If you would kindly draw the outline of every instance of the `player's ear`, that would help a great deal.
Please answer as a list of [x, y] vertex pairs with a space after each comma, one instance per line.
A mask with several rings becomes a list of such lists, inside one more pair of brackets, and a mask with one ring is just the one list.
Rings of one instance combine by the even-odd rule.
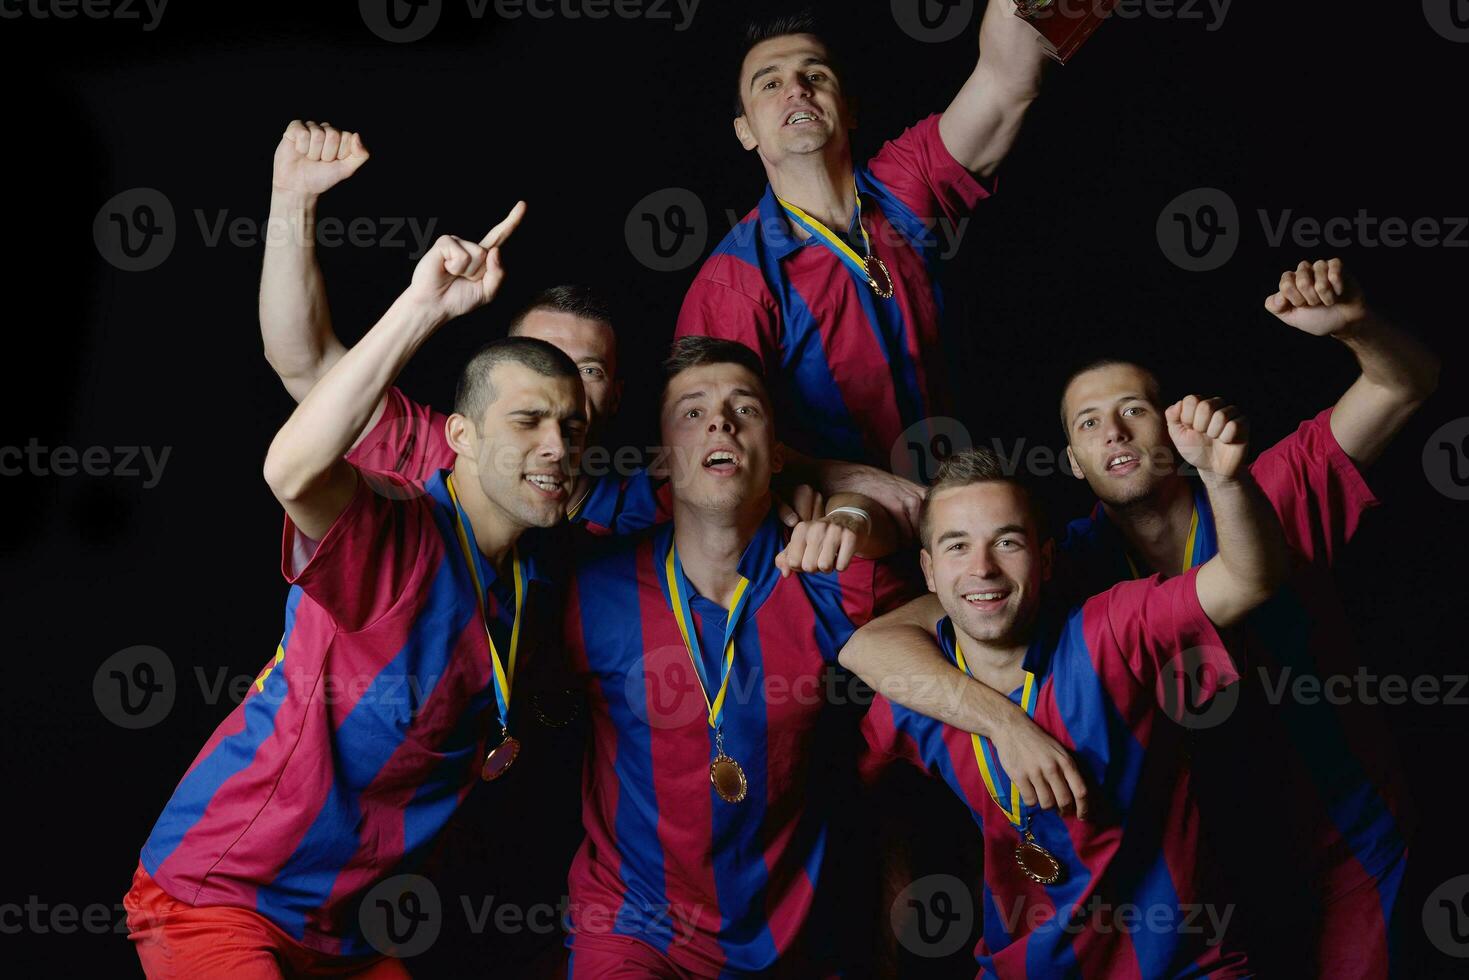
[[784, 469], [786, 464], [785, 447], [782, 442], [777, 441], [774, 445], [771, 457], [771, 471], [773, 475], [781, 473]]
[[746, 116], [742, 114], [734, 119], [734, 128], [736, 136], [744, 149], [748, 151], [756, 148], [758, 143], [748, 123]]
[[927, 548], [920, 549], [920, 564], [929, 592], [936, 594], [937, 590], [933, 574], [933, 564], [931, 556]]
[[473, 426], [468, 418], [456, 413], [449, 416], [445, 424], [446, 441], [455, 454], [473, 460], [477, 458], [477, 447]]
[[1085, 475], [1079, 464], [1071, 446], [1068, 444], [1066, 450], [1066, 454], [1072, 474], [1076, 479], [1085, 479]]

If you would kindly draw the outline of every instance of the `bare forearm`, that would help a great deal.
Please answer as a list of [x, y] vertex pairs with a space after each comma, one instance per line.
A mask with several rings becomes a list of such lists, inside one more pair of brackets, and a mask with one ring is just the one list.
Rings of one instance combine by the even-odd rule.
[[265, 356], [295, 400], [302, 400], [313, 385], [346, 351], [333, 330], [324, 281], [314, 248], [317, 195], [274, 187], [271, 200], [269, 229], [264, 256], [259, 301], [259, 313]]
[[1231, 478], [1223, 478], [1201, 472], [1214, 517], [1219, 553], [1200, 573], [1199, 596], [1205, 612], [1216, 625], [1227, 626], [1237, 622], [1267, 598], [1284, 582], [1289, 570], [1289, 553], [1274, 510], [1254, 478], [1246, 470]]
[[409, 359], [444, 320], [401, 297], [357, 345], [343, 355], [312, 388], [277, 435], [267, 457], [266, 478], [279, 497], [298, 497], [346, 453], [374, 415], [376, 408]]
[[1039, 92], [1047, 59], [1034, 30], [1025, 20], [1017, 15], [1013, 0], [989, 0], [979, 33], [980, 56], [978, 64], [991, 73], [993, 81], [1018, 98], [1033, 100]]
[[990, 0], [980, 31], [980, 55], [974, 71], [941, 117], [938, 130], [946, 147], [958, 162], [983, 178], [992, 175], [1013, 146], [1030, 105], [1038, 97], [1046, 59], [1033, 29], [1015, 14], [1012, 0]]
[[1421, 404], [1436, 390], [1440, 369], [1440, 359], [1416, 338], [1370, 313], [1363, 321], [1334, 335], [1353, 352], [1361, 368], [1361, 375], [1339, 400], [1332, 414], [1331, 425], [1338, 442], [1353, 460], [1363, 467], [1375, 462]]

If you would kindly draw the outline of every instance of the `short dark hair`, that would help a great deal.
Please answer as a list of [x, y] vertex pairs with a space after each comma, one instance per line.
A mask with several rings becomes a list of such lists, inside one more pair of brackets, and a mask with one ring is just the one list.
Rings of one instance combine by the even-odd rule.
[[494, 340], [482, 346], [461, 371], [456, 390], [454, 412], [469, 418], [478, 428], [487, 408], [497, 398], [490, 376], [493, 369], [502, 363], [517, 363], [545, 377], [569, 379], [580, 385], [580, 374], [574, 362], [560, 349], [544, 341], [530, 337], [512, 336]]
[[1067, 417], [1066, 404], [1066, 396], [1070, 388], [1077, 378], [1092, 371], [1110, 367], [1130, 367], [1141, 371], [1147, 378], [1147, 389], [1145, 393], [1155, 406], [1162, 407], [1162, 389], [1157, 376], [1150, 368], [1131, 360], [1114, 357], [1102, 357], [1091, 361], [1072, 371], [1066, 378], [1060, 389], [1059, 404], [1060, 419], [1069, 445], [1071, 420]]
[[929, 545], [931, 504], [937, 494], [945, 490], [989, 482], [1010, 483], [1024, 492], [1035, 526], [1042, 540], [1049, 537], [1049, 528], [1045, 508], [1031, 487], [1017, 473], [1007, 472], [1001, 459], [994, 451], [981, 447], [976, 447], [955, 453], [942, 462], [932, 483], [927, 490], [920, 509], [918, 530], [920, 545], [926, 549]]
[[826, 47], [831, 66], [840, 79], [845, 76], [835, 62], [836, 57], [822, 23], [810, 7], [804, 7], [795, 10], [749, 20], [746, 24], [735, 62], [736, 74], [736, 94], [734, 104], [734, 118], [745, 114], [743, 83], [743, 62], [752, 49], [763, 42], [779, 37], [801, 34], [808, 34], [818, 37]]
[[524, 320], [532, 313], [539, 310], [551, 310], [605, 323], [611, 328], [614, 323], [611, 303], [591, 286], [573, 283], [554, 286], [540, 292], [511, 319], [508, 332], [509, 336], [516, 336]]
[[759, 381], [762, 392], [769, 402], [763, 366], [759, 356], [749, 347], [739, 342], [705, 336], [685, 336], [675, 340], [662, 366], [664, 377], [663, 389], [665, 393], [669, 384], [680, 374], [695, 367], [717, 364], [735, 364], [749, 371]]

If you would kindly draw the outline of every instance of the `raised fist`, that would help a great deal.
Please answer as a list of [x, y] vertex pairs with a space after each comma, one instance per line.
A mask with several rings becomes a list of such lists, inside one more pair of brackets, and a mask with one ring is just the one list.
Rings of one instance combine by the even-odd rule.
[[1295, 270], [1283, 272], [1276, 292], [1266, 299], [1264, 307], [1285, 323], [1306, 333], [1318, 336], [1330, 336], [1361, 321], [1368, 313], [1363, 291], [1346, 273], [1340, 258], [1327, 261], [1300, 262]]
[[328, 123], [294, 120], [288, 126], [275, 151], [273, 167], [273, 186], [278, 189], [311, 194], [320, 194], [350, 176], [370, 157], [359, 133], [338, 131]]
[[1190, 395], [1166, 408], [1165, 414], [1170, 436], [1180, 455], [1206, 477], [1211, 474], [1224, 479], [1237, 475], [1243, 465], [1248, 443], [1248, 422], [1235, 406], [1225, 405], [1222, 399], [1215, 398], [1204, 400]]

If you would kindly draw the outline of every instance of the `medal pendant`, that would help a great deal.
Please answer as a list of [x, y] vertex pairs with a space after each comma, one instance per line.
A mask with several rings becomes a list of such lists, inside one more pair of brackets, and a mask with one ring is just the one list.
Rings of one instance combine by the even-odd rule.
[[482, 769], [482, 778], [486, 781], [494, 781], [504, 774], [517, 759], [520, 749], [520, 743], [515, 737], [505, 734], [501, 742], [489, 751], [485, 759]]
[[710, 780], [721, 799], [730, 803], [738, 803], [745, 799], [748, 788], [747, 779], [740, 765], [734, 760], [721, 752], [710, 766]]
[[885, 263], [879, 258], [874, 255], [869, 255], [865, 258], [864, 263], [869, 285], [880, 299], [889, 299], [894, 295], [893, 283]]
[[1061, 881], [1064, 875], [1064, 870], [1058, 859], [1038, 843], [1031, 832], [1027, 829], [1015, 849], [1014, 854], [1016, 862], [1024, 874], [1031, 880], [1044, 885], [1052, 885]]

